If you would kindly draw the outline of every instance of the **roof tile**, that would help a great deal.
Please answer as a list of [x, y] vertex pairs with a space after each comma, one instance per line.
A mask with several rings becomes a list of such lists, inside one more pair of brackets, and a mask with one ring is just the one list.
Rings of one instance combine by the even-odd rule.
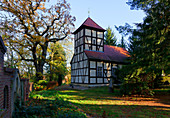
[[104, 45], [104, 52], [100, 52], [94, 51], [85, 50], [85, 52], [88, 58], [90, 59], [94, 59], [104, 61], [116, 62], [121, 63], [125, 63], [125, 60], [129, 57], [130, 57], [129, 53], [123, 48], [114, 46]]

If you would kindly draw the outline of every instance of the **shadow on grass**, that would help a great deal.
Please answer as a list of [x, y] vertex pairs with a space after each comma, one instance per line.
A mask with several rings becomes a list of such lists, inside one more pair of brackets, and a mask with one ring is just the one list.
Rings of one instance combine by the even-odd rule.
[[112, 118], [121, 117], [132, 117], [136, 118], [138, 117], [143, 118], [160, 117], [165, 118], [169, 118], [170, 116], [170, 108], [158, 106], [147, 106], [131, 105], [100, 105], [84, 104], [72, 103], [77, 106], [81, 109], [83, 109], [85, 113], [87, 113], [92, 116], [95, 117], [104, 117], [104, 116], [108, 118], [108, 117]]
[[[166, 118], [170, 117], [170, 107], [165, 107], [169, 105], [170, 105], [169, 101], [169, 95], [167, 95], [167, 99], [165, 101], [165, 97], [160, 95], [156, 96], [157, 100], [155, 100], [155, 98], [146, 98], [139, 99], [135, 97], [120, 97], [119, 94], [119, 90], [115, 89], [115, 93], [109, 93], [107, 87], [102, 87], [98, 88], [93, 88], [86, 90], [62, 90], [58, 91], [54, 90], [40, 91], [35, 93], [43, 97], [52, 98], [56, 96], [60, 96], [64, 99], [68, 100], [86, 113], [90, 114], [92, 116], [99, 117], [103, 117], [103, 115], [106, 115], [106, 117], [144, 117], [142, 118], [149, 117], [168, 117]], [[148, 102], [153, 101], [153, 99], [154, 99], [154, 102], [166, 104], [167, 105], [163, 105], [159, 104], [156, 106], [150, 105], [152, 106], [144, 105], [143, 105], [139, 103], [145, 101]], [[135, 104], [135, 101], [137, 101], [137, 104]]]

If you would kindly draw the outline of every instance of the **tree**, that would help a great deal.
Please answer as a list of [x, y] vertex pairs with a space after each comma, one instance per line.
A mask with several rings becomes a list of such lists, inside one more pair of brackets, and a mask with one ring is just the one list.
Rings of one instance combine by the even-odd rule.
[[125, 40], [124, 39], [122, 35], [121, 42], [121, 43], [117, 45], [119, 47], [126, 48]]
[[[136, 24], [137, 28], [128, 30], [129, 31], [131, 31], [130, 42], [131, 42], [130, 49], [131, 61], [130, 59], [131, 65], [125, 67], [121, 74], [122, 75], [124, 75], [125, 81], [132, 84], [133, 83], [136, 85], [134, 89], [140, 91], [140, 93], [145, 92], [143, 91], [147, 92], [144, 94], [149, 94], [149, 92], [145, 89], [154, 88], [156, 84], [153, 83], [158, 79], [160, 79], [163, 71], [168, 75], [169, 74], [170, 66], [168, 61], [170, 57], [169, 54], [170, 41], [169, 40], [169, 32], [168, 27], [170, 27], [169, 18], [169, 5], [168, 0], [129, 0], [128, 4], [131, 6], [131, 9], [141, 9], [146, 13], [146, 17], [145, 17], [143, 22], [142, 23], [138, 23]], [[122, 27], [120, 27], [119, 31], [121, 31]], [[135, 93], [139, 94], [137, 91]], [[137, 89], [137, 87], [141, 87], [139, 88]]]
[[116, 46], [116, 43], [117, 39], [114, 33], [110, 27], [109, 26], [106, 30], [105, 36], [103, 37], [105, 37], [104, 42], [104, 44], [109, 45]]
[[75, 17], [72, 17], [69, 12], [70, 8], [70, 4], [68, 4], [65, 0], [61, 0], [56, 3], [56, 4], [49, 7], [46, 6], [46, 0], [20, 0], [22, 1], [14, 0], [1, 0], [0, 4], [1, 18], [0, 26], [1, 30], [1, 34], [6, 38], [6, 43], [8, 47], [8, 48], [12, 48], [15, 52], [19, 54], [19, 59], [21, 60], [28, 61], [34, 63], [35, 69], [36, 69], [36, 73], [37, 81], [43, 78], [43, 69], [45, 62], [46, 64], [47, 50], [50, 42], [53, 43], [65, 39], [70, 33], [70, 29], [74, 26], [73, 22], [75, 21]]
[[61, 85], [62, 83], [62, 81], [67, 73], [66, 62], [66, 55], [64, 50], [60, 43], [56, 42], [57, 43], [50, 43], [50, 46], [48, 48], [49, 56], [46, 58], [49, 60], [46, 66], [47, 74], [49, 82], [50, 81], [58, 81], [58, 84]]

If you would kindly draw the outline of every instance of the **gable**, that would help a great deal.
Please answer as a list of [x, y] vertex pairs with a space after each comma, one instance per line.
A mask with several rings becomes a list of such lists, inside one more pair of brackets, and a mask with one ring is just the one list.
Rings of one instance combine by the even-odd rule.
[[104, 29], [96, 23], [89, 17], [84, 21], [84, 22], [77, 30], [72, 33], [75, 34], [80, 30], [85, 27], [88, 28], [92, 29], [96, 29], [96, 30], [104, 32], [106, 30]]

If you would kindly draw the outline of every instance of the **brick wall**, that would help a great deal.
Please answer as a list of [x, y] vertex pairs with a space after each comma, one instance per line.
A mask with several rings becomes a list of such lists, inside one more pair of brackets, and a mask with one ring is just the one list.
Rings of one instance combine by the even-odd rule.
[[[11, 106], [11, 99], [12, 101], [11, 94], [12, 96], [11, 91], [11, 76], [7, 74], [5, 74], [4, 65], [4, 55], [6, 51], [6, 48], [1, 37], [0, 38], [0, 118], [8, 118], [12, 117]], [[4, 93], [4, 89], [6, 88], [6, 90]], [[4, 99], [5, 96], [8, 99]]]
[[4, 72], [3, 74], [4, 61], [4, 55], [0, 49], [0, 78], [2, 74], [3, 76]]
[[21, 78], [21, 96], [22, 100], [27, 101], [29, 96], [30, 88], [29, 79], [23, 78]]
[[[0, 109], [4, 111], [1, 111], [0, 113], [0, 117], [5, 118], [10, 118], [12, 116], [11, 107], [11, 82], [9, 77], [4, 75], [1, 75], [0, 80]], [[7, 85], [8, 90], [7, 97], [8, 98], [7, 101], [7, 108], [4, 108], [4, 89]]]
[[[29, 81], [28, 79], [20, 80], [19, 74], [19, 70], [18, 69], [10, 68], [4, 68], [4, 55], [6, 51], [6, 48], [1, 37], [0, 38], [0, 118], [10, 118], [12, 117], [12, 113], [14, 109], [14, 103], [18, 95], [22, 98], [23, 96], [23, 100], [26, 101], [28, 99], [29, 91]], [[8, 91], [4, 92], [4, 88], [7, 88]], [[4, 103], [6, 105], [7, 107], [4, 107]], [[6, 97], [8, 99], [4, 99]], [[23, 90], [22, 92], [20, 91]], [[20, 84], [21, 82], [21, 86]], [[5, 95], [5, 97], [3, 96]], [[7, 101], [4, 101], [5, 100]]]

